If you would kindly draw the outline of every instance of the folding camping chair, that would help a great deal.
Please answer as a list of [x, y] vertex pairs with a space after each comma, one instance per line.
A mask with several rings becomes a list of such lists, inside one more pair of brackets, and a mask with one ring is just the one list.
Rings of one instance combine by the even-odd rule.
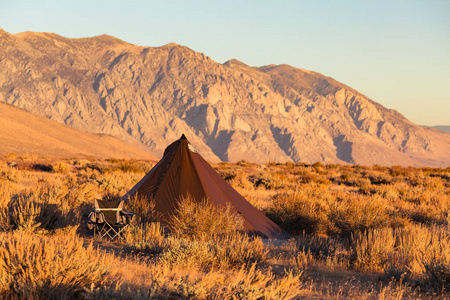
[[117, 200], [111, 201], [95, 199], [94, 206], [94, 211], [90, 213], [89, 217], [88, 226], [89, 228], [94, 230], [94, 237], [102, 238], [107, 236], [112, 240], [120, 238], [122, 233], [126, 227], [128, 227], [134, 218], [134, 213], [125, 212], [123, 209], [124, 200]]

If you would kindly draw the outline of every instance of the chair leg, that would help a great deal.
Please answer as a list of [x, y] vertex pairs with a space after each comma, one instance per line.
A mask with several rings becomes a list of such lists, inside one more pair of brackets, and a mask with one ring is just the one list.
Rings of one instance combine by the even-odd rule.
[[123, 240], [123, 236], [122, 234], [124, 231], [128, 226], [127, 224], [126, 226], [120, 227], [118, 233], [117, 231], [118, 238], [122, 238]]
[[94, 227], [94, 239], [97, 237], [99, 239], [106, 237], [113, 241], [117, 239], [118, 240], [123, 238], [123, 233], [125, 229], [128, 225], [118, 227], [114, 227], [110, 224], [106, 222], [102, 224], [98, 224], [97, 223], [98, 227]]

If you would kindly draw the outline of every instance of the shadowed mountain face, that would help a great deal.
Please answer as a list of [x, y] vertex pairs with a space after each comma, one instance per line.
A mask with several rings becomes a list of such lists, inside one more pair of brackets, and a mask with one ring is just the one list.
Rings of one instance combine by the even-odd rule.
[[149, 148], [152, 153], [161, 156], [165, 147], [184, 133], [201, 154], [208, 160], [237, 161], [243, 159], [257, 162], [278, 161], [373, 164], [450, 166], [450, 134], [413, 124], [396, 111], [387, 109], [354, 90], [330, 78], [317, 73], [284, 65], [253, 68], [235, 60], [220, 64], [201, 54], [179, 45], [171, 44], [157, 48], [135, 46], [109, 36], [78, 39], [69, 39], [54, 34], [27, 32], [13, 35], [0, 31], [0, 100], [82, 130], [110, 134], [128, 142], [140, 142]]

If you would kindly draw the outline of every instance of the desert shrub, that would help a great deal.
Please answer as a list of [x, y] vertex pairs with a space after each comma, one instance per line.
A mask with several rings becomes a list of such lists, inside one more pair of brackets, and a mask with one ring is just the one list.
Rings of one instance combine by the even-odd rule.
[[235, 170], [227, 168], [222, 167], [222, 164], [220, 169], [215, 169], [220, 175], [223, 178], [227, 181], [229, 182], [235, 178], [236, 176], [237, 175]]
[[5, 218], [4, 224], [4, 228], [34, 231], [41, 226], [41, 222], [40, 222], [43, 218], [42, 205], [33, 201], [30, 201], [26, 198], [22, 196], [18, 196], [8, 204], [8, 207], [4, 210]]
[[330, 184], [331, 184], [331, 181], [324, 175], [320, 175], [314, 172], [294, 172], [296, 177], [295, 180], [297, 183], [302, 183], [306, 184], [310, 183], [325, 184], [323, 185]]
[[350, 241], [354, 252], [354, 259], [353, 264], [357, 269], [361, 269], [383, 271], [386, 265], [389, 261], [391, 252], [394, 250], [395, 242], [394, 229], [386, 227], [377, 229], [356, 232], [352, 234]]
[[10, 201], [11, 195], [16, 194], [18, 191], [17, 185], [13, 182], [5, 181], [0, 180], [0, 207], [6, 207], [9, 201]]
[[348, 258], [349, 252], [346, 246], [343, 241], [336, 237], [327, 237], [314, 235], [310, 235], [303, 233], [297, 237], [296, 242], [296, 246], [297, 250], [305, 253], [309, 253], [315, 257], [316, 259], [320, 259], [324, 260], [331, 257], [335, 257], [340, 260], [344, 260]]
[[344, 198], [338, 197], [334, 203], [330, 206], [329, 219], [337, 233], [343, 236], [348, 237], [354, 232], [363, 230], [383, 227], [389, 225], [390, 215], [382, 198], [376, 196], [366, 197], [359, 195], [349, 195]]
[[172, 241], [170, 246], [160, 257], [159, 262], [164, 265], [167, 265], [171, 267], [175, 266], [181, 268], [194, 268], [207, 269], [211, 267], [215, 260], [214, 254], [211, 250], [210, 245], [204, 241], [196, 240], [179, 240], [177, 241]]
[[256, 189], [257, 188], [261, 186], [268, 190], [274, 190], [281, 189], [285, 187], [290, 184], [290, 183], [284, 172], [274, 172], [272, 173], [262, 173], [258, 175], [253, 175], [249, 178], [250, 182], [252, 182]]
[[161, 253], [167, 247], [167, 243], [164, 238], [164, 233], [159, 222], [155, 222], [153, 223], [143, 223], [131, 226], [125, 231], [124, 235], [125, 243], [125, 251], [133, 253], [136, 253], [148, 255], [152, 255]]
[[9, 215], [9, 211], [8, 211], [7, 207], [0, 207], [0, 232], [4, 231], [8, 231], [12, 229], [12, 226]]
[[385, 174], [380, 174], [382, 175], [372, 175], [369, 177], [371, 184], [376, 185], [388, 185], [391, 183], [392, 179], [389, 175]]
[[99, 192], [104, 193], [117, 194], [124, 195], [128, 190], [130, 188], [138, 182], [142, 177], [140, 173], [134, 173], [112, 172], [109, 171], [102, 174], [98, 174], [95, 179], [98, 183]]
[[171, 268], [167, 266], [163, 266], [156, 268], [149, 268], [149, 277], [146, 279], [148, 287], [142, 288], [133, 288], [125, 291], [122, 289], [119, 293], [106, 289], [93, 289], [89, 294], [89, 299], [109, 299], [113, 298], [118, 299], [175, 299], [272, 299], [276, 300], [293, 299], [297, 296], [308, 293], [300, 279], [301, 274], [295, 274], [288, 272], [282, 277], [275, 276], [271, 271], [261, 271], [255, 265], [248, 268], [243, 267], [237, 270], [232, 270], [225, 272], [213, 270], [207, 273], [197, 271], [193, 269], [185, 269]]
[[325, 186], [313, 184], [307, 186], [293, 193], [285, 193], [276, 195], [273, 200], [272, 204], [266, 211], [266, 215], [285, 230], [292, 234], [299, 234], [304, 231], [308, 233], [324, 233], [328, 231], [330, 224], [327, 217], [329, 210], [329, 206], [333, 198], [328, 192]]
[[36, 161], [38, 158], [38, 156], [34, 154], [28, 154], [26, 153], [24, 154], [19, 158], [23, 161]]
[[38, 237], [21, 233], [8, 234], [2, 233], [0, 237], [0, 297], [10, 299], [60, 299], [75, 298], [76, 295], [80, 295], [86, 287], [102, 285], [106, 283], [109, 266], [112, 262], [110, 258], [99, 251], [94, 249], [92, 245], [85, 247], [83, 241], [73, 237]]
[[447, 222], [447, 219], [442, 214], [442, 212], [440, 208], [431, 205], [427, 205], [421, 204], [423, 205], [416, 206], [415, 209], [409, 212], [409, 215], [412, 220], [418, 223], [428, 224], [429, 223], [444, 224], [444, 226]]
[[122, 187], [121, 182], [116, 179], [117, 178], [111, 177], [105, 177], [100, 181], [99, 186], [99, 188], [104, 191], [108, 193], [113, 193], [115, 192]]
[[233, 212], [232, 208], [229, 204], [224, 208], [218, 208], [209, 203], [207, 199], [203, 199], [198, 203], [192, 196], [188, 195], [184, 197], [183, 196], [171, 219], [169, 225], [173, 234], [180, 237], [184, 237], [190, 239], [196, 239], [217, 234], [224, 234], [244, 229], [243, 228], [243, 218], [237, 213]]
[[220, 235], [213, 236], [210, 242], [213, 246], [216, 261], [219, 268], [237, 268], [243, 266], [249, 267], [251, 265], [265, 260], [268, 252], [261, 239], [256, 237], [250, 237], [245, 234], [235, 233], [234, 234]]
[[364, 190], [363, 194], [374, 194], [379, 195], [385, 199], [389, 200], [390, 201], [394, 201], [398, 199], [399, 197], [399, 193], [397, 187], [393, 185], [380, 185], [376, 186], [368, 187], [368, 189]]
[[145, 171], [143, 167], [137, 164], [137, 162], [133, 161], [126, 161], [121, 164], [119, 168], [122, 172], [139, 173], [144, 173]]
[[136, 223], [147, 223], [160, 221], [161, 217], [160, 213], [155, 210], [155, 202], [153, 198], [148, 199], [146, 196], [143, 196], [136, 193], [130, 199], [125, 202], [125, 210], [136, 214], [135, 215]]
[[58, 173], [67, 174], [69, 170], [70, 166], [69, 164], [62, 162], [58, 162], [52, 167], [54, 172]]
[[92, 171], [96, 171], [101, 174], [104, 173], [105, 169], [101, 164], [94, 162], [87, 162], [87, 163], [80, 166], [80, 170], [84, 170], [88, 171], [88, 170]]
[[9, 219], [10, 227], [14, 229], [34, 231], [39, 228], [48, 229], [55, 229], [62, 218], [61, 210], [59, 212], [57, 205], [34, 201], [27, 194], [21, 194], [14, 197], [10, 202], [5, 213], [6, 213]]
[[336, 181], [347, 186], [356, 187], [360, 187], [358, 188], [364, 189], [370, 186], [371, 182], [368, 178], [364, 178], [359, 175], [361, 174], [353, 173], [344, 173], [339, 176], [339, 180], [336, 179]]
[[94, 169], [95, 170], [88, 168], [82, 168], [84, 169], [79, 169], [77, 173], [77, 177], [83, 180], [88, 181], [97, 181], [101, 180], [101, 176], [102, 177], [100, 172]]
[[351, 245], [354, 252], [353, 261], [353, 266], [357, 269], [368, 270], [372, 270], [384, 272], [384, 277], [391, 279], [392, 277], [398, 280], [407, 280], [422, 287], [435, 291], [441, 291], [449, 288], [450, 270], [450, 234], [446, 228], [437, 226], [429, 227], [421, 225], [415, 225], [402, 228], [385, 228], [373, 229], [353, 234], [351, 240]]
[[237, 188], [236, 187], [242, 188], [247, 190], [251, 190], [255, 189], [253, 183], [245, 173], [241, 172], [240, 173], [236, 172], [230, 172], [223, 174], [224, 178], [228, 178], [228, 181], [233, 187]]
[[276, 279], [274, 275], [270, 272], [265, 274], [259, 270], [258, 271], [254, 265], [249, 270], [241, 269], [239, 273], [233, 276], [220, 294], [217, 294], [218, 298], [229, 299], [294, 299], [302, 294], [300, 280], [301, 273], [296, 275], [290, 272], [288, 272], [282, 279]]
[[316, 170], [317, 173], [324, 172], [325, 165], [319, 161], [313, 164], [312, 163], [312, 167]]
[[65, 200], [66, 196], [69, 191], [69, 187], [65, 184], [52, 184], [48, 183], [43, 185], [38, 186], [38, 188], [25, 192], [28, 196], [39, 202], [44, 202], [58, 204], [62, 204], [66, 202]]
[[444, 189], [445, 187], [440, 177], [426, 177], [423, 183], [424, 188], [425, 188], [432, 191], [439, 191]]
[[251, 165], [251, 163], [250, 163], [245, 160], [241, 160], [237, 162], [238, 167], [239, 166], [246, 167]]
[[243, 266], [249, 267], [250, 265], [263, 261], [267, 255], [267, 251], [261, 239], [262, 238], [252, 238], [244, 234], [236, 233], [222, 235], [214, 235], [201, 240], [188, 240], [182, 239], [171, 243], [171, 247], [161, 255], [160, 262], [167, 265], [185, 268], [197, 267], [206, 270], [213, 268], [225, 269], [236, 268]]
[[448, 291], [450, 288], [450, 260], [448, 256], [446, 256], [434, 261], [430, 261], [424, 264], [425, 271], [425, 275], [423, 279], [419, 283], [420, 285], [425, 286], [432, 290], [440, 292], [441, 291]]
[[112, 163], [114, 163], [114, 165], [109, 167], [110, 172], [111, 171], [118, 171], [116, 170], [126, 173], [142, 173], [146, 172], [148, 169], [147, 167], [146, 169], [145, 164], [144, 164], [132, 159], [131, 160], [117, 159], [109, 159], [108, 161]]
[[10, 168], [10, 167], [6, 169], [1, 171], [0, 174], [0, 180], [6, 180], [12, 182], [18, 182], [20, 181], [22, 177], [20, 171], [19, 171], [14, 168]]
[[67, 193], [64, 197], [63, 201], [67, 203], [68, 206], [75, 209], [87, 203], [93, 204], [94, 200], [97, 195], [97, 188], [94, 184], [88, 183], [80, 184], [74, 188], [69, 189]]
[[309, 233], [313, 233], [324, 230], [321, 228], [326, 221], [326, 213], [327, 207], [323, 207], [319, 203], [307, 198], [296, 195], [292, 195], [282, 194], [275, 197], [271, 207], [267, 213], [268, 217], [287, 231], [292, 234], [298, 233], [305, 231]]
[[44, 229], [47, 230], [52, 230], [71, 225], [77, 224], [79, 220], [76, 210], [72, 209], [64, 199], [65, 195], [60, 193], [62, 191], [47, 185], [43, 187], [42, 186], [32, 191], [24, 191], [18, 194], [12, 195], [11, 200], [6, 207], [5, 206], [0, 214], [2, 217], [3, 228], [33, 231]]
[[5, 158], [9, 161], [17, 159], [17, 155], [13, 152], [11, 153], [7, 154], [6, 153]]
[[388, 169], [388, 167], [377, 165], [379, 164], [374, 164], [372, 167], [373, 170], [381, 171], [382, 172], [386, 172]]
[[408, 168], [400, 166], [393, 166], [389, 168], [389, 172], [392, 177], [397, 177], [402, 176], [406, 177], [410, 176], [416, 172], [416, 171], [418, 171], [413, 168]]
[[353, 178], [351, 174], [349, 173], [345, 173], [340, 175], [340, 179], [345, 182], [348, 181], [349, 181]]
[[302, 163], [301, 167], [298, 167], [291, 173], [296, 176], [300, 176], [309, 174], [313, 174], [315, 173], [312, 168], [307, 165], [303, 165]]

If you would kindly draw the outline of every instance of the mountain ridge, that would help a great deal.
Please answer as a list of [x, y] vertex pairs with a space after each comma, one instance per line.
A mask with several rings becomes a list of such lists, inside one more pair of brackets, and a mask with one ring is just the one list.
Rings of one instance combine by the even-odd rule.
[[23, 109], [4, 103], [0, 102], [0, 138], [3, 142], [0, 146], [0, 155], [6, 155], [12, 153], [19, 155], [28, 154], [33, 154], [45, 157], [71, 158], [76, 157], [117, 158], [130, 158], [150, 160], [157, 160], [155, 157], [144, 151], [105, 134], [93, 134], [87, 133], [57, 122], [35, 115]]
[[373, 164], [386, 164], [449, 166], [450, 160], [447, 154], [450, 147], [450, 136], [415, 125], [398, 112], [386, 108], [350, 87], [322, 74], [286, 65], [271, 65], [253, 68], [235, 59], [219, 64], [206, 55], [174, 43], [156, 47], [137, 46], [109, 36], [98, 36], [90, 38], [72, 39], [44, 34], [10, 35], [6, 33], [0, 39], [0, 53], [4, 59], [0, 61], [0, 101], [10, 103], [76, 128], [92, 132], [110, 134], [130, 143], [142, 143], [158, 156], [162, 154], [165, 146], [185, 133], [200, 153], [210, 161], [237, 161], [242, 159], [258, 162], [277, 161]]

